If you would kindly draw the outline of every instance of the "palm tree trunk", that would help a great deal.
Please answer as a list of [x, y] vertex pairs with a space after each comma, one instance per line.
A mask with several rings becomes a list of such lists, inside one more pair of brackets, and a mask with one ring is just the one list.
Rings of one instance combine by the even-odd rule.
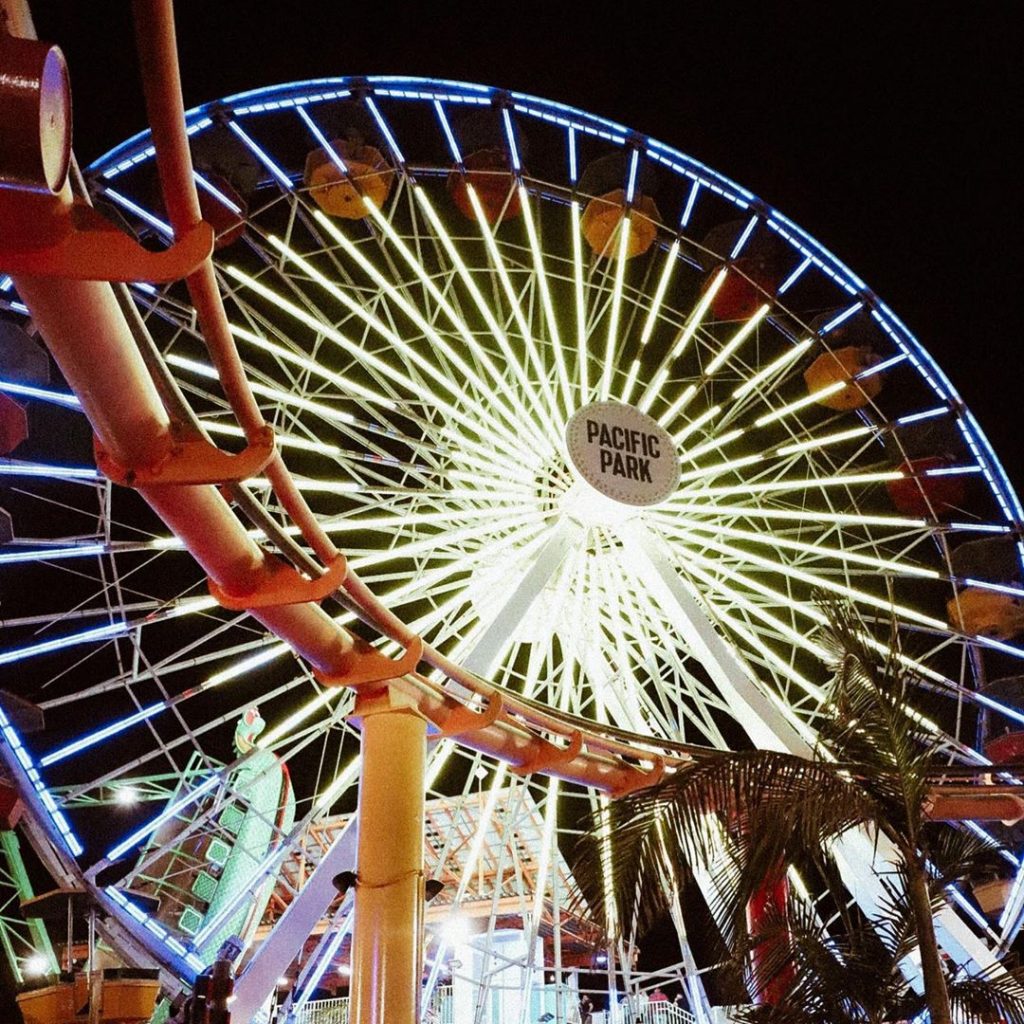
[[936, 937], [925, 867], [915, 852], [909, 852], [905, 858], [905, 869], [907, 873], [907, 887], [911, 910], [915, 921], [917, 938], [920, 952], [925, 998], [928, 1006], [932, 1024], [952, 1024], [951, 1011], [942, 963]]

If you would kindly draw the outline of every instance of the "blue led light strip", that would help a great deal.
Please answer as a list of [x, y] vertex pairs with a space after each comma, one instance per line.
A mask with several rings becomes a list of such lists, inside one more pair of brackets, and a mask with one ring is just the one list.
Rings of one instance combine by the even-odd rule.
[[343, 175], [348, 176], [349, 170], [346, 164], [319, 127], [301, 105], [295, 108], [306, 126], [315, 139]]
[[245, 131], [236, 121], [232, 120], [227, 124], [230, 129], [257, 157], [285, 190], [290, 191], [291, 187], [291, 179]]
[[76, 740], [42, 757], [39, 762], [43, 767], [47, 767], [94, 745], [115, 734], [152, 717], [165, 709], [167, 705], [162, 702], [147, 706], [135, 713]]
[[521, 166], [519, 153], [514, 130], [509, 109], [506, 107], [502, 109], [502, 116], [511, 157], [513, 169], [517, 174], [522, 170]]
[[756, 227], [758, 217], [756, 214], [751, 217], [734, 245], [729, 257], [730, 260], [737, 258]]
[[0, 707], [0, 733], [17, 758], [58, 832], [74, 858], [80, 856], [84, 849], [72, 830], [66, 818], [45, 786], [39, 773], [35, 767], [31, 755], [25, 747], [2, 707]]
[[433, 104], [440, 124], [442, 128], [454, 160], [458, 164], [462, 163], [463, 159], [450, 124], [440, 101], [435, 99]]
[[895, 421], [895, 425], [904, 425], [945, 414], [950, 410], [944, 406], [940, 406], [935, 408], [912, 414], [901, 417]]
[[28, 550], [9, 552], [0, 552], [0, 564], [16, 564], [40, 561], [43, 562], [53, 560], [97, 555], [108, 553], [110, 549], [106, 543], [92, 543], [64, 547], [36, 548]]
[[684, 227], [688, 226], [701, 184], [698, 180], [694, 180], [691, 187], [680, 221], [680, 226]]
[[0, 379], [0, 392], [4, 392], [18, 397], [38, 399], [71, 408], [80, 409], [80, 403], [75, 395], [68, 393], [60, 392], [7, 380]]
[[193, 177], [197, 185], [216, 199], [223, 205], [237, 215], [242, 215], [242, 210], [238, 205], [204, 177], [199, 172], [193, 171]]
[[168, 238], [173, 238], [174, 232], [170, 225], [160, 219], [132, 200], [113, 189], [108, 188], [104, 191], [104, 195], [112, 199], [117, 203], [134, 214]]
[[806, 255], [802, 262], [794, 269], [779, 288], [777, 294], [784, 294], [799, 278], [812, 263], [812, 256]]
[[395, 139], [372, 97], [366, 96], [365, 103], [373, 116], [396, 160], [401, 164], [405, 164], [405, 158]]
[[206, 965], [204, 961], [177, 939], [160, 923], [154, 920], [114, 887], [106, 887], [103, 892], [122, 908], [137, 923], [163, 942], [169, 950], [197, 973], [205, 969]]
[[128, 622], [121, 621], [31, 645], [0, 651], [0, 665], [10, 664], [28, 658], [48, 653], [75, 645], [111, 639], [125, 634], [132, 628]]
[[818, 332], [820, 336], [824, 336], [836, 328], [859, 311], [863, 306], [863, 302], [857, 302], [852, 305], [834, 317], [823, 326]]
[[149, 822], [138, 829], [108, 852], [105, 859], [109, 862], [115, 861], [157, 829], [161, 824], [179, 813], [186, 807], [193, 803], [220, 782], [220, 776], [214, 773], [194, 789], [189, 791]]
[[878, 373], [883, 372], [898, 364], [907, 358], [907, 354], [902, 352], [898, 354], [882, 361], [855, 375], [854, 379], [861, 380], [868, 378]]
[[628, 179], [626, 191], [626, 200], [627, 204], [631, 204], [634, 200], [637, 178], [639, 155], [639, 151], [634, 149], [631, 155], [628, 175]]
[[94, 482], [104, 482], [105, 478], [96, 468], [86, 467], [64, 466], [40, 464], [7, 459], [1, 459], [0, 464], [0, 476], [10, 476], [41, 477], [53, 479], [80, 480]]

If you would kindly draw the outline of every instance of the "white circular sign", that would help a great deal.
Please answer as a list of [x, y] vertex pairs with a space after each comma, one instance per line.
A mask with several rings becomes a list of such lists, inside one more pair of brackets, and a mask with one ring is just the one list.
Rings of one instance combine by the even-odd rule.
[[600, 401], [581, 408], [571, 418], [567, 426], [567, 446], [572, 463], [584, 479], [600, 493], [621, 503], [636, 506], [652, 506], [664, 500], [678, 487], [680, 464], [671, 436], [654, 419], [631, 406], [611, 401]]

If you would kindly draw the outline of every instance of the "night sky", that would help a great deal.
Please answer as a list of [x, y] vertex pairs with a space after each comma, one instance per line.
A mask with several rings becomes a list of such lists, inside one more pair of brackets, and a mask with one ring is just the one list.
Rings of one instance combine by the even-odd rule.
[[[965, 4], [947, 12], [928, 4], [716, 4], [698, 14], [692, 4], [666, 2], [646, 8], [631, 2], [609, 16], [579, 4], [477, 4], [246, 4], [211, 0], [177, 4], [186, 107], [254, 87], [326, 75], [399, 73], [461, 79], [528, 92], [599, 113], [675, 146], [734, 179], [795, 220], [847, 264], [895, 310], [934, 355], [978, 418], [1018, 489], [1024, 488], [1024, 454], [1020, 446], [1022, 193], [1019, 162], [1011, 156], [1024, 128], [1020, 36], [1010, 3]], [[39, 35], [62, 45], [69, 60], [75, 108], [75, 150], [83, 166], [145, 124], [127, 4], [34, 2]]]
[[[694, 12], [692, 4], [629, 5], [611, 19], [579, 4], [403, 5], [384, 0], [369, 4], [244, 4], [219, 1], [178, 4], [179, 36], [186, 107], [258, 86], [323, 75], [400, 73], [461, 79], [529, 92], [601, 114], [676, 146], [736, 180], [795, 220], [837, 255], [893, 308], [934, 354], [979, 419], [1018, 488], [1024, 480], [1024, 458], [1017, 440], [1022, 204], [1019, 163], [1011, 155], [1023, 129], [1021, 47], [1008, 2], [941, 12], [935, 4], [886, 5], [884, 21], [875, 5], [715, 4], [712, 12]], [[70, 61], [76, 118], [76, 152], [84, 164], [145, 125], [127, 4], [33, 3], [40, 33], [62, 44]], [[686, 19], [665, 19], [664, 10], [686, 9]]]

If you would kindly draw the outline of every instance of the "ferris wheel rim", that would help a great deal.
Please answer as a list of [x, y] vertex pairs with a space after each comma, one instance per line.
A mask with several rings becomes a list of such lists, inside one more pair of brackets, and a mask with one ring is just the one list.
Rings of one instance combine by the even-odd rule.
[[[959, 403], [958, 398], [940, 370], [899, 321], [889, 314], [888, 309], [863, 288], [862, 283], [825, 250], [808, 238], [773, 210], [759, 203], [758, 208], [768, 217], [776, 219], [782, 230], [793, 233], [799, 242], [815, 252], [823, 263], [844, 274], [848, 289], [857, 288], [855, 296], [869, 302], [891, 322], [895, 330], [906, 336], [896, 340], [902, 349], [905, 344], [938, 379], [950, 402]], [[322, 90], [324, 84], [359, 83], [381, 93], [394, 87], [415, 84], [423, 91], [429, 85], [453, 90], [454, 84], [426, 79], [413, 80], [386, 77], [366, 79], [333, 79], [315, 83], [302, 83], [242, 94], [222, 102], [240, 108], [236, 114], [252, 109], [262, 102], [279, 103], [289, 92], [300, 92], [313, 85]], [[530, 104], [551, 115], [580, 119], [580, 124], [600, 125], [599, 130], [622, 133], [624, 141], [631, 134], [621, 127], [575, 110], [516, 93], [507, 94], [513, 103]], [[687, 161], [692, 170], [723, 188], [734, 189], [744, 202], [757, 203], [753, 196], [681, 154], [651, 140], [645, 140], [653, 152], [661, 153], [666, 159]], [[145, 141], [141, 136], [126, 143], [92, 165], [92, 169], [97, 171], [115, 158], [119, 163], [134, 167], [133, 156], [145, 152]], [[1011, 506], [1017, 508], [1019, 521], [1019, 505], [993, 453], [989, 467], [996, 476], [987, 483], [996, 491], [1004, 481]], [[189, 113], [189, 123], [194, 126], [202, 121], [218, 104], [208, 104]], [[494, 97], [499, 92], [485, 87], [472, 87], [472, 95]], [[990, 448], [979, 430], [973, 439], [990, 455]], [[961, 402], [958, 413], [969, 417]], [[241, 107], [238, 100], [245, 100], [251, 107]], [[973, 429], [977, 429], [972, 417], [968, 422]]]

